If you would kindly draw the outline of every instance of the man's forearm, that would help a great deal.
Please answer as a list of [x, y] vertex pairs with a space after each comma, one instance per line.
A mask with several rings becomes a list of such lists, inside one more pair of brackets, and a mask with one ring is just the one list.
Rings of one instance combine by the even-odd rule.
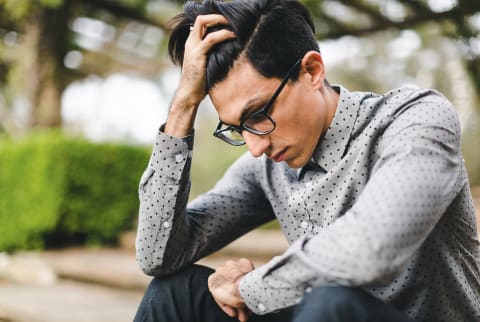
[[200, 101], [189, 98], [188, 92], [178, 89], [172, 102], [169, 112], [166, 124], [164, 129], [164, 133], [179, 138], [184, 137], [192, 133], [193, 128], [196, 115]]
[[201, 15], [197, 16], [194, 25], [190, 28], [190, 32], [186, 41], [180, 82], [170, 109], [165, 129], [165, 133], [176, 137], [183, 137], [191, 133], [199, 104], [207, 94], [206, 89], [207, 57], [208, 53], [213, 46], [224, 41], [236, 37], [232, 31], [226, 29], [222, 29], [207, 34], [207, 28], [213, 26], [230, 24], [225, 17], [217, 14]]
[[[189, 189], [189, 175], [191, 160], [191, 150], [193, 146], [193, 137], [176, 138], [165, 134], [161, 130], [157, 137], [149, 164], [142, 177], [139, 189], [140, 206], [136, 247], [138, 263], [144, 272], [150, 275], [161, 275], [172, 271], [177, 266], [182, 264], [174, 261], [178, 261], [180, 257], [165, 258], [172, 252], [180, 253], [180, 247], [170, 250], [166, 249], [167, 242], [174, 233], [181, 246], [189, 244], [184, 236], [188, 234], [188, 225], [182, 224], [177, 228], [175, 225], [185, 212]], [[182, 259], [187, 260], [186, 256], [181, 256]]]

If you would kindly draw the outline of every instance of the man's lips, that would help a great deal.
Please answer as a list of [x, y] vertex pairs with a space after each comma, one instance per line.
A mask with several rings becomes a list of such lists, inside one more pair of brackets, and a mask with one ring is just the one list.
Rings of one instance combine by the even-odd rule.
[[286, 155], [287, 148], [286, 148], [281, 151], [271, 156], [270, 158], [276, 162], [280, 162], [284, 160]]

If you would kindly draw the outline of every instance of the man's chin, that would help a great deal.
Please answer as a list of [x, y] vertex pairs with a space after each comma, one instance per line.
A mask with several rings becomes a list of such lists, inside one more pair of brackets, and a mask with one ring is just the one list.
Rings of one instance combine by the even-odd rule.
[[294, 159], [285, 160], [285, 161], [290, 168], [294, 169], [298, 169], [303, 168], [308, 162], [308, 158], [307, 160], [303, 160], [299, 158], [292, 158]]

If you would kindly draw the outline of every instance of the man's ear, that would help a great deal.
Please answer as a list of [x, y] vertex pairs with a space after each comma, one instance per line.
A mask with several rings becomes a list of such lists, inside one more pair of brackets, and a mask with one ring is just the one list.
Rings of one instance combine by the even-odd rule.
[[310, 77], [309, 77], [312, 84], [316, 89], [320, 89], [324, 86], [325, 76], [325, 69], [322, 56], [319, 52], [315, 51], [308, 51], [304, 56], [302, 60], [302, 70], [306, 73], [308, 73]]

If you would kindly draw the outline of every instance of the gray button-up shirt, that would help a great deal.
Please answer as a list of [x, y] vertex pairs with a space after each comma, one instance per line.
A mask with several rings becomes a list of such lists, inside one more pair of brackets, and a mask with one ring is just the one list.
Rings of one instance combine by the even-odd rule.
[[460, 128], [455, 109], [442, 95], [434, 91], [405, 87], [380, 95], [363, 92], [350, 92], [342, 87], [335, 87], [341, 94], [332, 124], [318, 145], [310, 162], [303, 169], [291, 169], [284, 162], [276, 163], [264, 157], [254, 158], [247, 153], [235, 162], [211, 191], [195, 199], [187, 206], [193, 137], [175, 138], [159, 132], [149, 165], [142, 177], [139, 190], [141, 202], [136, 246], [138, 263], [147, 274], [160, 276], [177, 270], [217, 250], [248, 231], [274, 218], [278, 219], [284, 233], [291, 245], [286, 252], [244, 276], [240, 283], [240, 292], [249, 308], [259, 315], [297, 304], [312, 287], [335, 284], [360, 287], [384, 301], [392, 304], [418, 321], [480, 321], [480, 251], [475, 219], [475, 212], [460, 148]]

